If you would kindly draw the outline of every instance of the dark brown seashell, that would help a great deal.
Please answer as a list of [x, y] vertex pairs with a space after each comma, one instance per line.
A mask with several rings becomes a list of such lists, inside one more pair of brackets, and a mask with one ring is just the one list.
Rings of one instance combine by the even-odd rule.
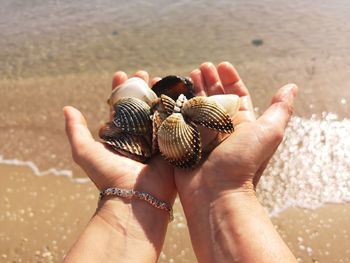
[[188, 99], [192, 98], [196, 95], [195, 94], [194, 88], [192, 82], [188, 79], [183, 77], [172, 75], [163, 78], [154, 85], [153, 84], [152, 90], [156, 93], [158, 97], [161, 97], [161, 94], [167, 95], [175, 101], [176, 101], [180, 94], [184, 94]]
[[122, 155], [127, 157], [138, 161], [143, 162], [147, 161], [151, 156], [151, 147], [144, 136], [140, 136], [128, 134], [123, 132], [120, 132], [114, 124], [113, 122], [107, 122], [100, 130], [99, 135], [103, 141], [107, 144], [114, 150]]
[[112, 121], [105, 124], [100, 130], [99, 135], [102, 140], [117, 152], [132, 159], [143, 162], [149, 159], [152, 153], [152, 122], [150, 118], [151, 111], [149, 105], [140, 99], [124, 97], [118, 100], [113, 106], [114, 112]]
[[122, 132], [123, 132], [135, 135], [150, 134], [152, 131], [152, 123], [150, 117], [151, 113], [150, 108], [146, 103], [136, 98], [121, 98], [114, 106], [114, 110], [115, 112], [113, 117], [113, 121], [116, 127]]

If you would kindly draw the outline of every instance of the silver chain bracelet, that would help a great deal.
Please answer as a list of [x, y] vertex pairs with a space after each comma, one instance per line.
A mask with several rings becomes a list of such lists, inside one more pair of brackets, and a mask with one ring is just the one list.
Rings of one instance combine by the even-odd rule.
[[171, 207], [166, 202], [159, 200], [153, 196], [147, 193], [141, 192], [131, 189], [123, 189], [115, 187], [111, 187], [104, 190], [100, 192], [99, 199], [100, 200], [105, 196], [111, 196], [109, 195], [117, 196], [123, 198], [130, 199], [133, 197], [135, 197], [141, 200], [145, 201], [154, 207], [160, 209], [167, 211], [169, 214], [169, 221], [173, 221], [174, 217], [173, 216], [173, 211]]

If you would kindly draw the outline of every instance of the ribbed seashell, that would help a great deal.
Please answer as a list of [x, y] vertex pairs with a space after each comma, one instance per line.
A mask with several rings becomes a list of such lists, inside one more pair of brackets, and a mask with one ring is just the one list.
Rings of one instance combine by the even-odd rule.
[[154, 153], [158, 152], [159, 148], [157, 139], [157, 135], [159, 128], [163, 121], [161, 115], [159, 111], [154, 111], [154, 112], [152, 116], [152, 153]]
[[104, 142], [112, 147], [116, 151], [122, 155], [138, 161], [143, 162], [147, 160], [151, 157], [152, 152], [151, 151], [151, 147], [145, 138], [141, 135], [139, 136], [121, 132], [116, 128], [113, 122], [107, 122], [100, 130], [99, 135]]
[[171, 98], [163, 94], [162, 94], [160, 98], [160, 101], [162, 105], [164, 108], [165, 112], [169, 115], [171, 115], [173, 112], [175, 104], [176, 105], [174, 100]]
[[159, 98], [162, 94], [166, 95], [176, 101], [180, 94], [184, 94], [188, 99], [194, 97], [195, 95], [194, 88], [192, 82], [188, 79], [183, 77], [172, 75], [170, 75], [165, 77], [160, 80], [154, 85], [153, 85], [152, 89], [157, 95]]
[[187, 118], [191, 119], [195, 123], [220, 132], [231, 133], [233, 132], [233, 126], [232, 121], [227, 113], [226, 109], [220, 104], [216, 102], [216, 100], [209, 97], [204, 97], [200, 96], [191, 99], [185, 102], [181, 109], [181, 113]]
[[118, 102], [114, 104], [114, 112], [113, 121], [117, 129], [123, 132], [135, 135], [144, 135], [152, 133], [152, 124], [150, 116], [151, 114], [150, 106], [143, 101], [136, 98], [121, 98]]
[[153, 101], [157, 100], [157, 95], [151, 90], [146, 82], [140, 78], [136, 77], [132, 77], [126, 81], [122, 84], [116, 87], [112, 92], [110, 97], [108, 101], [108, 103], [112, 106], [119, 100], [124, 97], [130, 97], [137, 98], [145, 102], [149, 105], [151, 105]]
[[157, 138], [160, 151], [163, 157], [173, 165], [182, 168], [190, 168], [197, 164], [201, 157], [201, 146], [200, 135], [197, 128], [194, 124], [190, 123], [186, 123], [181, 113], [173, 113], [163, 121], [157, 132]]

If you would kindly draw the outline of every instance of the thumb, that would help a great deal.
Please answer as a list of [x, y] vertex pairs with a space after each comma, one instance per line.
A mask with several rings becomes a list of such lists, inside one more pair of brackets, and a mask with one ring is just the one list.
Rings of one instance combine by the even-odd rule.
[[89, 145], [95, 143], [95, 141], [92, 136], [88, 128], [87, 129], [87, 124], [85, 119], [79, 110], [75, 109], [76, 108], [69, 106], [65, 106], [63, 110], [65, 118], [66, 133], [70, 143], [72, 149], [73, 157], [79, 155], [79, 152], [81, 152]]
[[294, 84], [288, 84], [280, 88], [277, 92], [272, 99], [271, 105], [258, 120], [258, 124], [260, 125], [264, 132], [264, 139], [263, 141], [269, 145], [271, 149], [275, 149], [282, 140], [283, 138], [285, 129], [291, 116], [292, 116], [293, 110], [294, 99], [297, 93], [298, 87]]

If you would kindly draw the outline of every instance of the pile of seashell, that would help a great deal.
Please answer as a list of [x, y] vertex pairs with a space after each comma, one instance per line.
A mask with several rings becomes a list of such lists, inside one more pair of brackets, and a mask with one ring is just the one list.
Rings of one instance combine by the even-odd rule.
[[195, 97], [193, 85], [188, 79], [177, 76], [167, 76], [159, 81], [150, 89], [145, 81], [137, 77], [131, 78], [113, 90], [108, 102], [112, 109], [112, 121], [106, 123], [100, 130], [99, 135], [103, 141], [119, 153], [135, 160], [145, 162], [158, 152], [169, 162], [176, 167], [185, 168], [190, 168], [196, 165], [201, 159], [201, 139], [197, 124], [215, 131], [225, 133], [233, 133], [233, 126], [231, 118], [239, 109], [239, 97], [235, 95], [216, 95], [207, 97], [199, 96]]

